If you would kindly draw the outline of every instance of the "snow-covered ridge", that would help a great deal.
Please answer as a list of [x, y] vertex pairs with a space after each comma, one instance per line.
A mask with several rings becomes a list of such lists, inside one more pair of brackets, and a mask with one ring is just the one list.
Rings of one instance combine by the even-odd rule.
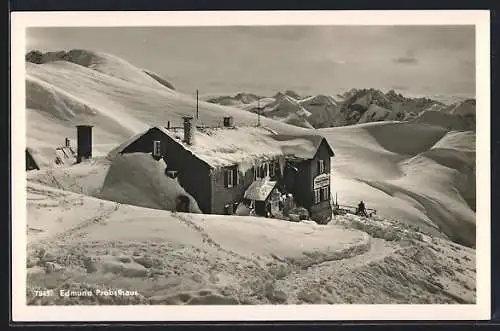
[[[213, 103], [230, 105], [254, 112], [258, 112], [258, 105], [264, 110], [283, 103], [280, 117], [274, 116], [272, 112], [263, 112], [264, 116], [272, 117], [293, 125], [318, 128], [333, 127], [381, 121], [407, 121], [415, 119], [429, 124], [441, 126], [446, 125], [446, 120], [456, 124], [450, 125], [455, 129], [463, 128], [472, 129], [475, 119], [475, 99], [459, 100], [451, 104], [446, 104], [437, 100], [426, 97], [413, 97], [405, 96], [392, 90], [385, 93], [379, 90], [371, 88], [372, 89], [351, 89], [341, 94], [335, 96], [322, 94], [303, 97], [293, 91], [279, 92], [271, 97], [260, 97], [254, 94], [240, 93], [233, 97], [229, 96], [220, 96], [216, 98], [209, 98], [208, 101]], [[436, 111], [449, 115], [426, 115], [426, 111]], [[447, 116], [444, 120], [436, 120], [435, 116]], [[297, 106], [290, 106], [296, 102], [305, 109], [303, 111]]]
[[[151, 87], [157, 87], [162, 86], [158, 80], [154, 78], [151, 72], [146, 72], [136, 67], [130, 63], [120, 58], [107, 53], [90, 51], [84, 50], [74, 49], [67, 52], [63, 51], [42, 53], [37, 51], [32, 51], [26, 54], [26, 61], [37, 64], [43, 64], [58, 61], [65, 61], [77, 64], [100, 72], [108, 75], [136, 83]], [[160, 76], [153, 74], [158, 78]]]

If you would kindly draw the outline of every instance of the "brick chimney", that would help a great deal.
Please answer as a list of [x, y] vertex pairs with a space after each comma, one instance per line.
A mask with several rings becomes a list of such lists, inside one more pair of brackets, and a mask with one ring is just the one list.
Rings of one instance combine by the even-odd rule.
[[224, 117], [223, 123], [224, 127], [233, 127], [233, 117], [231, 116], [226, 116], [228, 117]]
[[195, 132], [195, 126], [193, 122], [193, 117], [189, 116], [185, 116], [187, 117], [183, 117], [184, 123], [184, 142], [189, 145], [193, 145], [195, 137], [194, 138]]
[[84, 159], [88, 159], [92, 158], [92, 125], [77, 125], [77, 163], [80, 163]]

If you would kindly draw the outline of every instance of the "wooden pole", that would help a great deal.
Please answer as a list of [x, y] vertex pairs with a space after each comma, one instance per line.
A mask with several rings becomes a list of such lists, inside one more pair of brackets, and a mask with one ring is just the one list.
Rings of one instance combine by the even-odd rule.
[[260, 98], [258, 98], [258, 126], [260, 126]]
[[197, 88], [196, 93], [196, 119], [199, 119], [199, 103], [198, 101], [199, 97], [199, 93]]

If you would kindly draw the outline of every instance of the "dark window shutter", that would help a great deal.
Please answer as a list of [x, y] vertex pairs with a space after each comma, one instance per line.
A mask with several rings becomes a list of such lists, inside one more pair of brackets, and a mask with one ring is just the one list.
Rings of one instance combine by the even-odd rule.
[[228, 171], [224, 171], [224, 187], [226, 187], [227, 189], [228, 185]]

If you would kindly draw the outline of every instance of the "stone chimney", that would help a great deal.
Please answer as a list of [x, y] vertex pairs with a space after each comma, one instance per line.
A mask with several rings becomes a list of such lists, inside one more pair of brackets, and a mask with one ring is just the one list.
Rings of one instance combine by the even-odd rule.
[[228, 117], [224, 117], [223, 123], [224, 127], [233, 127], [234, 123], [233, 121], [233, 117], [231, 116], [226, 116]]
[[189, 116], [185, 116], [187, 117], [183, 117], [184, 123], [184, 142], [189, 145], [193, 145], [195, 137], [194, 138], [195, 132], [195, 126], [193, 122], [193, 117]]
[[80, 163], [84, 159], [88, 159], [92, 158], [92, 125], [77, 125], [77, 163]]

